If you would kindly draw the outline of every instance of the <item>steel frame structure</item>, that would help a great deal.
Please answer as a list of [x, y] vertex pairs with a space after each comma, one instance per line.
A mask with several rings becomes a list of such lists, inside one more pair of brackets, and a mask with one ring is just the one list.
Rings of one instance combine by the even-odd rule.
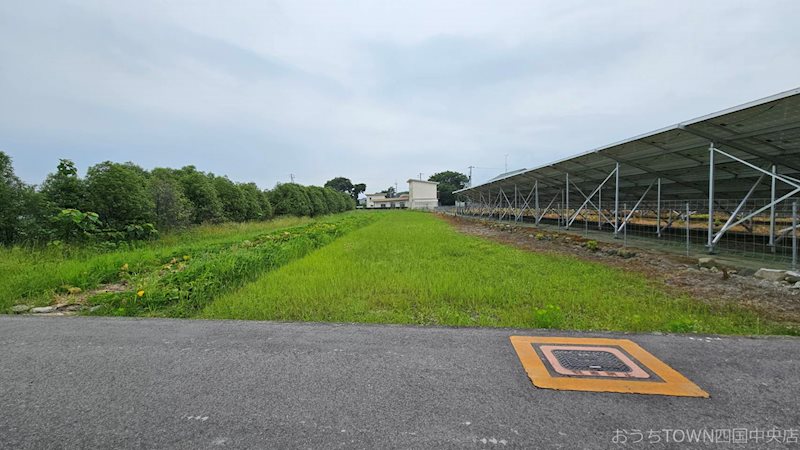
[[[729, 233], [748, 233], [765, 239], [771, 249], [796, 241], [798, 229], [795, 223], [787, 227], [788, 218], [775, 216], [779, 207], [786, 216], [786, 206], [800, 198], [800, 88], [738, 106], [684, 122], [533, 169], [515, 171], [487, 182], [454, 192], [462, 201], [457, 213], [517, 222], [532, 221], [537, 225], [546, 220], [569, 229], [580, 216], [585, 223], [596, 221], [598, 230], [608, 230], [616, 236], [626, 231], [632, 221], [652, 223], [657, 238], [681, 228], [679, 223], [696, 219], [698, 214], [707, 214], [705, 246], [708, 252], [716, 252]], [[767, 218], [767, 232], [756, 229], [763, 221], [762, 215]], [[697, 205], [692, 212], [682, 206], [687, 201]], [[756, 199], [767, 199], [757, 207], [748, 206]]]

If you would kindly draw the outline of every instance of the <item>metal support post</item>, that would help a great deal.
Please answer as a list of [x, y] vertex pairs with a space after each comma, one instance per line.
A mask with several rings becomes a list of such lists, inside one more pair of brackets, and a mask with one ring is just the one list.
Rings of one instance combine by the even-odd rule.
[[[624, 247], [627, 247], [627, 226], [624, 226], [627, 223], [627, 220], [625, 224], [623, 224], [624, 227], [623, 234], [624, 237], [623, 244]], [[623, 204], [623, 215], [625, 210], [626, 211], [627, 211], [627, 207], [626, 204]]]
[[656, 212], [657, 224], [657, 237], [661, 238], [661, 178], [657, 178], [657, 208]]
[[709, 254], [713, 252], [713, 248], [714, 220], [714, 165], [714, 160], [715, 152], [714, 143], [712, 142], [709, 147], [709, 185], [708, 208], [708, 234], [707, 245]]
[[564, 174], [566, 178], [565, 189], [565, 209], [564, 213], [565, 221], [565, 227], [568, 231], [570, 224], [569, 219], [570, 215], [569, 210], [569, 173]]
[[771, 196], [770, 200], [771, 204], [770, 209], [769, 237], [768, 245], [772, 247], [772, 251], [775, 252], [775, 207], [776, 185], [776, 179], [777, 169], [776, 165], [772, 165], [772, 171], [773, 175], [771, 178]]
[[598, 197], [597, 212], [598, 230], [602, 230], [601, 214], [602, 202], [602, 186], [598, 191]]
[[539, 198], [538, 181], [538, 180], [536, 180], [534, 185], [535, 191], [535, 204], [536, 218], [535, 222], [538, 227], [540, 220], [539, 214], [540, 212]]
[[619, 195], [620, 173], [620, 168], [619, 163], [616, 163], [615, 174], [615, 189], [614, 212], [614, 236], [616, 237], [618, 236], [619, 216]]
[[795, 200], [792, 204], [792, 270], [797, 270], [798, 245], [797, 231], [798, 221], [798, 214], [797, 201]]
[[686, 254], [688, 258], [690, 251], [690, 206], [689, 202], [686, 202], [685, 228], [686, 230]]
[[515, 223], [519, 221], [520, 211], [519, 213], [518, 206], [518, 189], [516, 183], [514, 186], [514, 201], [515, 219]]

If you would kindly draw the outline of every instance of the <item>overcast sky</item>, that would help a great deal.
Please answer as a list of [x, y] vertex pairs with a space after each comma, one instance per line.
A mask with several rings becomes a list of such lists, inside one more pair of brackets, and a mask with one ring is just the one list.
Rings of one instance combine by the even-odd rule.
[[132, 161], [144, 167], [196, 165], [200, 169], [269, 188], [293, 175], [300, 184], [321, 184], [334, 176], [346, 176], [374, 191], [419, 175], [450, 169], [467, 172], [467, 166], [477, 165], [475, 183], [502, 173], [507, 153], [509, 169], [529, 168], [667, 125], [800, 86], [800, 1], [506, 1], [300, 1], [272, 2], [264, 0], [52, 1], [0, 1], [0, 149], [13, 156], [17, 174], [30, 183], [39, 183], [61, 158], [72, 158], [82, 169], [103, 160]]

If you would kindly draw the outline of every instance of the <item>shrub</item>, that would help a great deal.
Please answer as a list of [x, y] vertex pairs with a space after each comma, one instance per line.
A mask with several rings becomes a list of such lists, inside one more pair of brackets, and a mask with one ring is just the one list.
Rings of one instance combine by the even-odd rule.
[[303, 187], [294, 183], [278, 184], [270, 193], [270, 202], [274, 208], [274, 214], [279, 215], [310, 216], [312, 212], [311, 202]]
[[261, 192], [259, 198], [260, 204], [262, 211], [262, 215], [264, 219], [268, 219], [274, 217], [274, 209], [272, 204], [269, 198], [270, 196], [270, 192], [265, 190]]
[[174, 173], [168, 169], [154, 169], [151, 174], [150, 185], [151, 194], [155, 205], [156, 220], [156, 224], [159, 229], [166, 230], [178, 228], [186, 226], [191, 223], [194, 216], [193, 206], [184, 193], [183, 188]]
[[340, 199], [338, 192], [330, 188], [325, 187], [327, 188], [323, 188], [323, 193], [325, 197], [329, 212], [332, 213], [343, 212], [343, 205]]
[[245, 183], [238, 186], [245, 200], [245, 207], [244, 220], [260, 220], [264, 219], [264, 211], [262, 205], [262, 200], [263, 196], [261, 191], [258, 188], [255, 183]]
[[63, 209], [51, 219], [53, 226], [53, 237], [58, 241], [68, 242], [72, 243], [79, 242], [85, 242], [95, 238], [101, 229], [102, 223], [97, 213], [91, 212], [84, 212], [74, 209]]
[[247, 220], [247, 201], [239, 186], [226, 177], [213, 177], [213, 184], [221, 203], [224, 217], [224, 220], [240, 222]]
[[155, 207], [148, 188], [148, 181], [145, 172], [140, 168], [130, 163], [120, 164], [107, 161], [91, 167], [88, 171], [86, 181], [89, 209], [97, 213], [102, 221], [117, 230], [122, 229], [129, 224], [138, 224], [152, 222], [155, 217]]
[[311, 202], [312, 210], [312, 215], [316, 216], [328, 214], [329, 210], [327, 202], [325, 196], [323, 192], [323, 188], [315, 186], [307, 186], [306, 189], [307, 194]]
[[192, 204], [194, 212], [193, 223], [213, 222], [219, 222], [223, 220], [224, 216], [222, 205], [216, 190], [210, 178], [205, 174], [196, 170], [195, 166], [187, 166], [176, 172], [183, 187], [186, 196]]
[[40, 190], [44, 197], [56, 210], [71, 209], [78, 209], [82, 208], [85, 201], [86, 192], [84, 183], [78, 176], [78, 171], [75, 165], [71, 160], [65, 159], [60, 159], [56, 172], [49, 174], [42, 185]]

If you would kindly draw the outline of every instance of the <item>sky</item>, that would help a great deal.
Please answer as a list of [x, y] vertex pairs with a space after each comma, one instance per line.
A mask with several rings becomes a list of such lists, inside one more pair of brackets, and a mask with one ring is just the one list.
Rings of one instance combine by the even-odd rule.
[[147, 0], [127, 1], [0, 1], [0, 150], [12, 156], [18, 177], [35, 185], [56, 168], [59, 158], [73, 159], [82, 171], [101, 161], [132, 161], [146, 168], [192, 166], [239, 181], [254, 181], [264, 189], [293, 178], [299, 183], [320, 185], [337, 175], [367, 184], [367, 191], [380, 191], [397, 182], [403, 191], [406, 179], [474, 166], [473, 183], [479, 183], [508, 169], [531, 168], [665, 126], [800, 86], [800, 1], [643, 1], [390, 1]]

